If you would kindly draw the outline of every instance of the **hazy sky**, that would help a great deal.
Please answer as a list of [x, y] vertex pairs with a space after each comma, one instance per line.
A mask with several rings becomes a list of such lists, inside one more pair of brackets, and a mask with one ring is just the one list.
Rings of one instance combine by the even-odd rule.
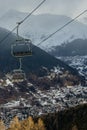
[[[87, 9], [87, 0], [48, 0], [38, 9], [39, 10], [35, 12], [35, 14], [46, 13], [62, 14], [67, 15], [72, 17], [77, 15], [78, 14], [82, 11], [86, 9]], [[0, 16], [1, 16], [9, 10], [11, 9], [15, 9], [19, 11], [25, 12], [29, 12], [37, 6], [42, 0], [0, 0]]]

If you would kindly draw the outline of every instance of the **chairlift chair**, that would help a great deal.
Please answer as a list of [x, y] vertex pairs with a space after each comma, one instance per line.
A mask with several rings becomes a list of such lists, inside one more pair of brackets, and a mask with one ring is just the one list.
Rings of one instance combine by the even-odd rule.
[[17, 57], [19, 58], [28, 56], [32, 56], [32, 52], [31, 45], [32, 44], [30, 40], [26, 39], [22, 39], [24, 40], [16, 40], [16, 43], [11, 46], [11, 52], [12, 56]]
[[14, 71], [13, 69], [12, 78], [13, 82], [20, 82], [26, 80], [26, 76], [23, 70], [19, 69], [15, 69]]

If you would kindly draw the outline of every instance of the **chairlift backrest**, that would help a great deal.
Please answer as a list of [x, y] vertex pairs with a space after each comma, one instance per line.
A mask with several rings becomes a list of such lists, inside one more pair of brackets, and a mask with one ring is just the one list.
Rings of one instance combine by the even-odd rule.
[[[12, 55], [15, 57], [20, 57], [31, 56], [32, 54], [31, 41], [30, 41], [26, 39], [27, 40], [23, 40], [19, 41], [21, 40], [16, 40], [16, 43], [12, 45], [11, 50], [12, 51]], [[29, 42], [28, 43], [28, 41], [29, 41]]]
[[21, 70], [17, 69], [19, 70], [14, 70], [12, 76], [13, 74], [12, 79], [12, 80], [16, 81], [20, 80], [18, 81], [23, 81], [27, 78], [26, 77], [25, 73]]

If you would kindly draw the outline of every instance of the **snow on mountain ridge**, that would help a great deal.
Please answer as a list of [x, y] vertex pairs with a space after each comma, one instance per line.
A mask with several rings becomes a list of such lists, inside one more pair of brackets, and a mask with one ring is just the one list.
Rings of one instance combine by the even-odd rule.
[[[59, 15], [45, 14], [41, 14], [39, 15], [33, 15], [22, 24], [19, 31], [21, 36], [29, 38], [32, 40], [33, 44], [37, 44], [36, 45], [50, 34], [52, 33], [69, 21], [72, 19], [68, 17], [63, 15]], [[76, 21], [72, 23], [67, 27], [62, 30], [47, 41], [40, 45], [41, 48], [47, 50], [47, 51], [51, 49], [52, 50], [54, 46], [58, 46], [59, 44], [69, 42], [79, 38], [84, 39], [86, 39], [87, 37], [87, 32], [86, 28], [87, 26], [77, 21]], [[15, 27], [16, 23], [20, 21], [26, 17], [27, 15], [27, 13], [24, 13], [13, 10], [14, 11], [9, 10], [5, 15], [0, 18], [0, 26], [8, 29], [11, 30]]]

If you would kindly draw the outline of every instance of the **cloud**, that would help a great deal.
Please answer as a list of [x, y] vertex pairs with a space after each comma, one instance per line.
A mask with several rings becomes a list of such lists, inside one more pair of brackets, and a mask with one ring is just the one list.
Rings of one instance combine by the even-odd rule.
[[[72, 17], [77, 15], [78, 14], [82, 11], [86, 9], [87, 1], [87, 0], [47, 0], [35, 13], [35, 14], [46, 13], [61, 14], [67, 15]], [[0, 16], [7, 12], [8, 10], [13, 9], [24, 12], [29, 12], [37, 6], [41, 1], [42, 0], [0, 0]]]

